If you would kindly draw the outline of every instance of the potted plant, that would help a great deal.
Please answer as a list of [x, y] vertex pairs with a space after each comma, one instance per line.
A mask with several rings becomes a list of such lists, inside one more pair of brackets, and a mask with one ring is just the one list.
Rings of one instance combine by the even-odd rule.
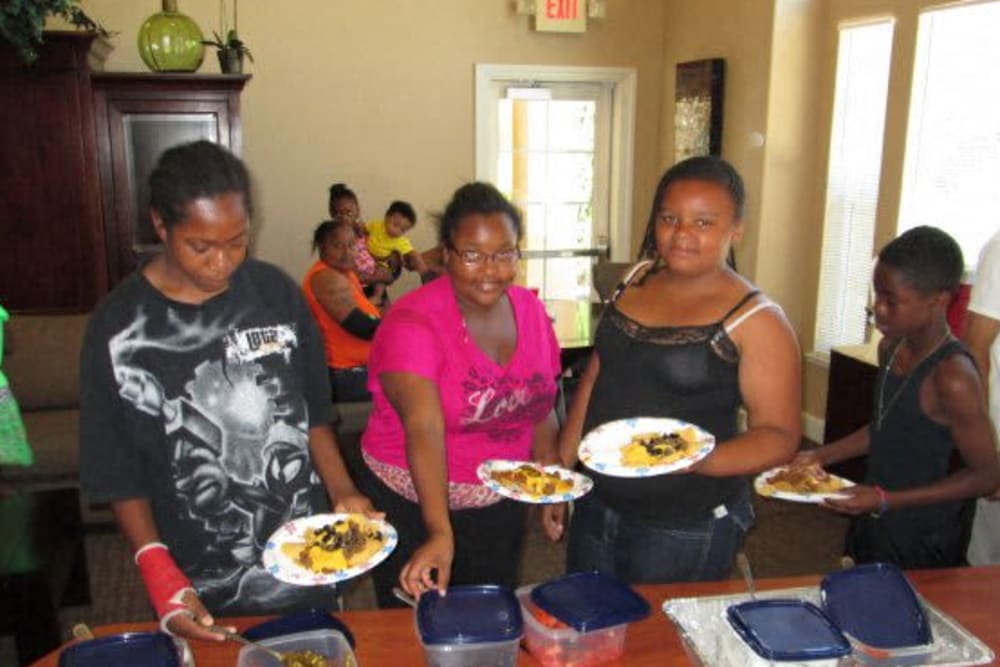
[[76, 0], [6, 0], [0, 8], [0, 35], [14, 47], [24, 62], [29, 64], [38, 59], [37, 49], [43, 42], [43, 30], [49, 16], [59, 16], [77, 28], [96, 32], [100, 37], [107, 38], [112, 35], [86, 14]]
[[220, 24], [221, 28], [220, 32], [213, 31], [214, 40], [203, 40], [204, 45], [216, 47], [221, 71], [225, 73], [242, 73], [244, 56], [253, 63], [253, 57], [243, 41], [238, 38], [238, 0], [233, 0], [233, 28], [228, 30], [227, 21], [226, 0], [220, 0]]
[[216, 47], [220, 66], [220, 70], [224, 73], [242, 73], [244, 56], [253, 63], [253, 58], [251, 52], [239, 38], [235, 28], [227, 31], [224, 41], [217, 31], [213, 31], [213, 40], [204, 40], [203, 44]]

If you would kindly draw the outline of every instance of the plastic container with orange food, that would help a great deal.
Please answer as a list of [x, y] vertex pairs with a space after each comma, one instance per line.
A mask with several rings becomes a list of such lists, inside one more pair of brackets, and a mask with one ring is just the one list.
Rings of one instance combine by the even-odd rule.
[[648, 616], [650, 609], [648, 603], [629, 587], [610, 576], [593, 573], [574, 573], [546, 583], [518, 588], [516, 595], [523, 609], [524, 627], [524, 643], [529, 652], [545, 667], [589, 667], [613, 661], [623, 655], [628, 623]]

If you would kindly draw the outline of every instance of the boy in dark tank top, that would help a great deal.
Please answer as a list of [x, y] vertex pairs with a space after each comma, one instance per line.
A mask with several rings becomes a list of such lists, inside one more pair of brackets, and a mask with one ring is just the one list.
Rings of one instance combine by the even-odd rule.
[[[946, 317], [949, 300], [958, 288], [964, 266], [961, 249], [949, 235], [936, 228], [921, 225], [906, 232], [881, 249], [874, 273], [875, 323], [883, 338], [879, 344], [880, 365], [873, 398], [872, 423], [831, 444], [799, 454], [793, 465], [818, 464], [825, 467], [866, 453], [869, 458], [865, 483], [842, 491], [842, 497], [823, 502], [828, 508], [854, 516], [848, 534], [846, 550], [857, 562], [891, 562], [905, 569], [964, 566], [971, 516], [971, 499], [991, 493], [1000, 483], [1000, 466], [980, 375], [966, 348], [952, 336]], [[950, 464], [956, 451], [959, 464], [953, 469]]]

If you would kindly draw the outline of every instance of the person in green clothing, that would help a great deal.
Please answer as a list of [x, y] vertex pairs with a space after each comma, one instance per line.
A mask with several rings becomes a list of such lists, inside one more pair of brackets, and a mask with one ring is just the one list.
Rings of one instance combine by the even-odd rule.
[[29, 445], [18, 405], [9, 385], [8, 381], [2, 369], [2, 363], [4, 355], [4, 342], [3, 325], [9, 318], [9, 313], [0, 305], [0, 465], [31, 465], [34, 461], [33, 453]]

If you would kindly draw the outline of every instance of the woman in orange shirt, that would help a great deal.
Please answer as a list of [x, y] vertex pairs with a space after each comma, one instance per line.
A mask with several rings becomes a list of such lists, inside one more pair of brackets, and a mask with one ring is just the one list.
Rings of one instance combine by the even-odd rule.
[[302, 285], [309, 307], [321, 330], [329, 369], [334, 402], [369, 400], [370, 395], [367, 389], [367, 367], [371, 340], [380, 321], [380, 311], [365, 296], [360, 282], [354, 270], [356, 234], [352, 225], [345, 220], [324, 221], [314, 230], [313, 251], [318, 253], [319, 258], [307, 272]]

